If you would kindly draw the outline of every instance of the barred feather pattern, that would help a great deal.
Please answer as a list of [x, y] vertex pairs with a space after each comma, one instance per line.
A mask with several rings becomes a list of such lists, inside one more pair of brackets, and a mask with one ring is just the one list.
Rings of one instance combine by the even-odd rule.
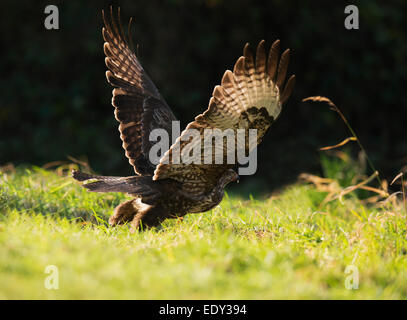
[[[201, 190], [206, 192], [215, 186], [219, 178], [227, 170], [234, 166], [226, 163], [228, 150], [226, 143], [222, 145], [224, 158], [223, 164], [203, 164], [205, 129], [235, 130], [240, 129], [245, 129], [245, 143], [235, 135], [235, 149], [244, 148], [246, 155], [253, 150], [249, 148], [249, 129], [257, 129], [257, 142], [254, 147], [259, 144], [270, 126], [279, 116], [282, 106], [288, 99], [293, 89], [295, 81], [295, 75], [291, 76], [285, 85], [285, 79], [289, 61], [289, 49], [283, 52], [279, 60], [279, 49], [280, 41], [276, 40], [272, 45], [266, 57], [265, 44], [264, 40], [258, 43], [255, 60], [252, 55], [248, 43], [244, 48], [243, 55], [237, 60], [232, 73], [229, 69], [225, 72], [220, 85], [215, 87], [207, 109], [204, 113], [197, 116], [194, 121], [189, 124], [169, 150], [164, 155], [154, 172], [154, 180], [170, 178], [182, 182], [185, 189], [194, 192]], [[190, 150], [194, 148], [194, 143], [201, 145], [201, 164], [173, 164], [173, 155], [179, 149], [181, 154], [185, 149]], [[188, 137], [188, 129], [197, 129], [200, 133], [200, 139], [194, 140]]]
[[113, 93], [112, 104], [115, 108], [115, 116], [119, 123], [120, 136], [125, 154], [137, 175], [152, 175], [156, 166], [149, 161], [149, 151], [152, 145], [148, 138], [151, 131], [157, 128], [164, 129], [172, 136], [172, 127], [171, 123], [176, 119], [170, 108], [161, 96], [159, 92], [142, 67], [135, 54], [130, 48], [129, 43], [121, 28], [119, 11], [119, 27], [116, 23], [111, 8], [111, 20], [109, 23], [103, 12], [104, 27], [102, 31], [103, 37], [105, 41], [103, 48], [106, 56], [105, 61], [106, 65], [109, 69], [106, 73], [107, 80], [114, 88]]

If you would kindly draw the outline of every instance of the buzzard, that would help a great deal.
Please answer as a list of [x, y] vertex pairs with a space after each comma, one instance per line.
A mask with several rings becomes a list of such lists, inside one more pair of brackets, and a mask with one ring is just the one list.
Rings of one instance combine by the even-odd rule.
[[[111, 8], [109, 20], [103, 12], [104, 26], [103, 30], [105, 62], [108, 69], [106, 76], [108, 82], [114, 87], [112, 103], [115, 109], [115, 117], [119, 123], [120, 136], [126, 156], [133, 167], [136, 175], [128, 177], [98, 176], [73, 170], [73, 178], [84, 182], [83, 186], [92, 192], [124, 192], [134, 197], [118, 205], [109, 220], [110, 226], [130, 222], [133, 231], [143, 227], [147, 228], [157, 226], [165, 219], [181, 217], [188, 213], [198, 213], [210, 210], [221, 202], [227, 184], [238, 180], [239, 176], [234, 169], [235, 165], [226, 162], [220, 163], [176, 163], [172, 160], [176, 150], [183, 151], [191, 141], [188, 137], [189, 130], [194, 129], [199, 133], [198, 143], [203, 141], [205, 129], [243, 130], [246, 138], [250, 129], [257, 129], [256, 147], [260, 142], [272, 123], [278, 118], [283, 104], [289, 97], [295, 84], [295, 76], [291, 76], [285, 84], [287, 70], [289, 59], [289, 48], [279, 56], [279, 40], [274, 41], [267, 55], [264, 40], [258, 43], [255, 60], [250, 51], [248, 43], [245, 45], [243, 55], [235, 63], [233, 71], [226, 70], [220, 84], [215, 87], [207, 110], [195, 118], [163, 155], [157, 165], [149, 159], [149, 152], [154, 143], [148, 138], [154, 129], [163, 129], [172, 137], [172, 123], [176, 118], [154, 84], [144, 70], [132, 49], [128, 37], [124, 34], [120, 21], [120, 10], [117, 24]], [[249, 153], [250, 146], [236, 138], [235, 143]], [[221, 147], [227, 153], [229, 146], [224, 142]], [[203, 142], [200, 147], [203, 155], [205, 146]]]

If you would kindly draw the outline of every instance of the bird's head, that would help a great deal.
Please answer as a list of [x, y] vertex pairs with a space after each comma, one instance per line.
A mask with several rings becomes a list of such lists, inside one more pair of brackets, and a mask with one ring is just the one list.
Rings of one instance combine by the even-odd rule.
[[220, 184], [224, 187], [231, 182], [237, 182], [238, 184], [240, 176], [232, 169], [228, 169], [223, 175], [220, 182], [222, 183]]

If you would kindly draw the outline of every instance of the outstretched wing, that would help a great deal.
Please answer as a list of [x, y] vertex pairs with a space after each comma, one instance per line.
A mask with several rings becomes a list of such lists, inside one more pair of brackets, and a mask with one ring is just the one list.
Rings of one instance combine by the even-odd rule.
[[168, 105], [161, 96], [159, 92], [142, 67], [135, 54], [130, 48], [129, 44], [123, 32], [120, 21], [120, 10], [118, 25], [115, 23], [111, 8], [111, 22], [107, 21], [103, 12], [104, 27], [102, 31], [105, 42], [104, 47], [106, 65], [109, 69], [106, 73], [107, 80], [114, 88], [113, 93], [112, 104], [115, 108], [115, 117], [120, 122], [119, 129], [123, 147], [127, 158], [137, 174], [146, 175], [152, 175], [156, 166], [150, 162], [148, 155], [152, 144], [149, 140], [149, 133], [156, 128], [165, 129], [172, 137], [171, 122], [176, 119]]
[[[273, 43], [267, 57], [263, 40], [258, 45], [255, 61], [247, 43], [244, 49], [244, 55], [237, 60], [233, 71], [227, 70], [222, 78], [221, 85], [215, 87], [207, 110], [188, 125], [181, 135], [162, 158], [154, 173], [154, 180], [169, 178], [182, 182], [189, 190], [200, 191], [207, 191], [214, 187], [221, 175], [229, 168], [234, 166], [226, 164], [226, 157], [229, 149], [225, 142], [219, 147], [223, 149], [223, 164], [204, 164], [205, 142], [206, 129], [218, 129], [222, 130], [231, 129], [235, 132], [235, 149], [244, 148], [246, 155], [261, 142], [264, 135], [272, 123], [276, 120], [280, 113], [282, 105], [289, 97], [293, 89], [295, 81], [295, 76], [291, 76], [284, 87], [289, 59], [289, 49], [283, 52], [279, 60], [279, 39]], [[190, 152], [195, 146], [201, 150], [201, 163], [183, 163], [175, 164], [173, 160], [175, 151], [179, 150], [181, 160], [183, 152]], [[249, 148], [249, 129], [257, 129], [257, 141]], [[191, 128], [198, 130], [201, 138], [195, 139], [190, 137]], [[238, 129], [244, 129], [244, 142], [237, 133]], [[218, 144], [215, 148], [219, 148]]]

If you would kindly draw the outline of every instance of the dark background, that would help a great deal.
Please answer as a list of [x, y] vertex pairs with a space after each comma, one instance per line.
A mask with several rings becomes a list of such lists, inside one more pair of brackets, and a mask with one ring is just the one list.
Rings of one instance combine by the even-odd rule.
[[[255, 45], [263, 38], [269, 46], [276, 38], [281, 39], [281, 46], [292, 50], [289, 72], [297, 75], [297, 85], [279, 120], [272, 128], [258, 151], [259, 166], [255, 178], [245, 178], [268, 188], [292, 181], [302, 172], [316, 172], [320, 170], [319, 147], [336, 144], [350, 135], [337, 115], [324, 104], [301, 103], [303, 98], [313, 95], [326, 95], [339, 106], [359, 136], [377, 169], [386, 177], [394, 177], [407, 162], [406, 121], [407, 48], [406, 25], [407, 1], [288, 1], [208, 0], [204, 1], [170, 0], [163, 1], [55, 1], [51, 3], [43, 1], [5, 1], [1, 3], [0, 117], [0, 166], [9, 163], [42, 165], [51, 161], [66, 160], [68, 155], [82, 159], [87, 159], [94, 170], [105, 175], [132, 175], [132, 170], [124, 156], [111, 103], [111, 88], [105, 80], [101, 10], [113, 6], [121, 6], [123, 23], [132, 15], [135, 20], [134, 42], [139, 44], [138, 51], [139, 59], [184, 126], [206, 108], [214, 86], [219, 83], [225, 70], [230, 69], [241, 54], [245, 41]], [[347, 30], [344, 26], [344, 7], [349, 4], [358, 5], [360, 15], [359, 30]], [[60, 30], [45, 30], [44, 25], [44, 9], [50, 3], [59, 7]]]

